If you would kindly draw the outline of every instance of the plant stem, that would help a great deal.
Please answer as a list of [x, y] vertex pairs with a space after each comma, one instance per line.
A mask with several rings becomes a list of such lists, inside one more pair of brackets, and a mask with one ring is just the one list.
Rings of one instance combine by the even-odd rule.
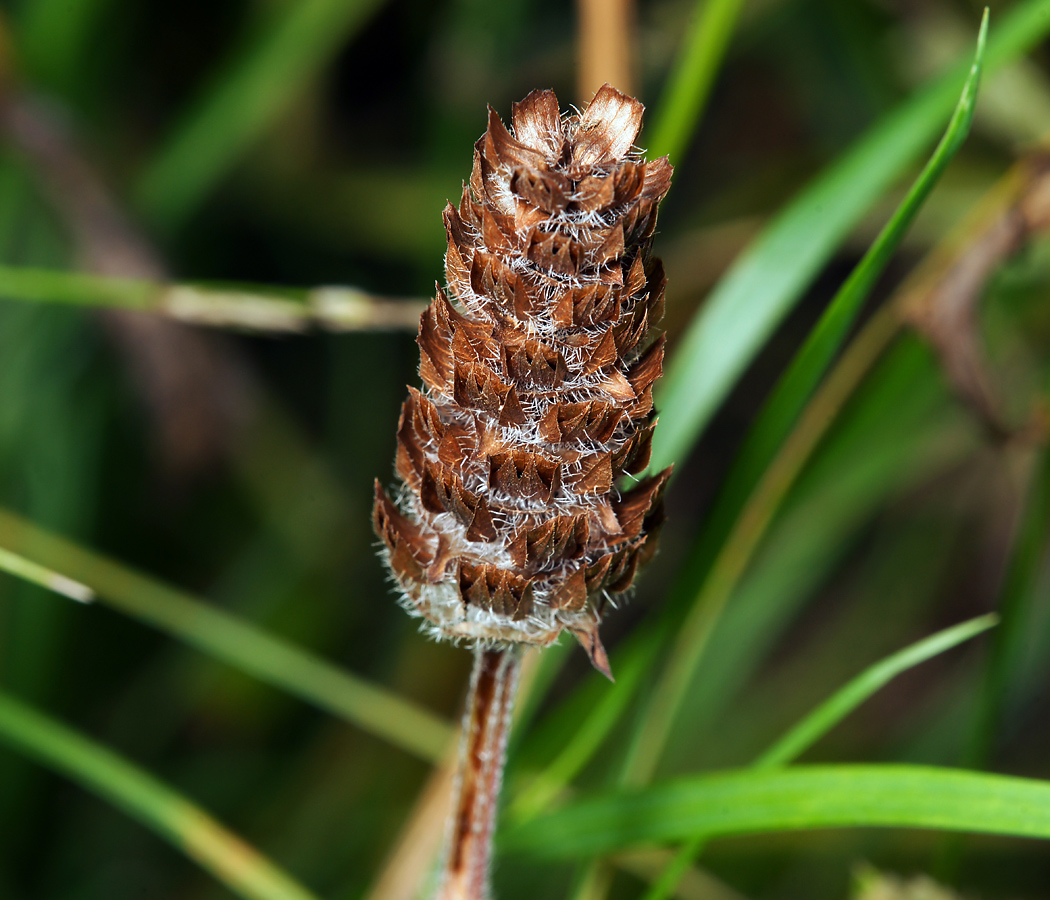
[[316, 329], [338, 332], [416, 329], [425, 303], [416, 298], [379, 297], [352, 286], [326, 286], [280, 291], [262, 286], [181, 284], [155, 280], [0, 265], [0, 286], [5, 300], [52, 303], [147, 312], [195, 325], [261, 333], [303, 333]]
[[577, 0], [578, 36], [577, 101], [586, 104], [605, 82], [628, 94], [635, 94], [636, 13], [634, 0]]
[[448, 826], [448, 844], [435, 900], [486, 900], [490, 897], [489, 874], [492, 842], [512, 711], [518, 684], [521, 656], [519, 647], [476, 650], [460, 748], [456, 790]]

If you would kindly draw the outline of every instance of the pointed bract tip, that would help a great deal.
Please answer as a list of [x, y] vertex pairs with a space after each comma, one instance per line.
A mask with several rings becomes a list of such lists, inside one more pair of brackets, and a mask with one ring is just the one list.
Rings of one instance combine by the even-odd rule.
[[572, 633], [587, 654], [594, 668], [612, 682], [616, 682], [612, 673], [608, 656], [599, 636], [597, 622], [593, 622], [586, 628], [571, 628]]

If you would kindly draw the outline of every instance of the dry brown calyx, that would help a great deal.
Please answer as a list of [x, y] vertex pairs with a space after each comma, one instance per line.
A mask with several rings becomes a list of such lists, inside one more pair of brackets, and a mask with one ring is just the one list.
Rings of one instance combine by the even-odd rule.
[[630, 588], [639, 567], [653, 554], [668, 470], [637, 481], [648, 465], [655, 418], [651, 388], [662, 372], [663, 339], [651, 340], [651, 330], [662, 316], [665, 279], [660, 261], [649, 255], [659, 202], [670, 187], [671, 166], [665, 158], [647, 161], [633, 148], [641, 123], [642, 105], [606, 84], [583, 111], [562, 117], [553, 91], [536, 91], [514, 106], [510, 131], [490, 108], [487, 130], [475, 145], [473, 169], [458, 206], [446, 206], [446, 284], [420, 319], [421, 391], [410, 389], [400, 418], [396, 468], [404, 486], [396, 503], [376, 484], [374, 523], [407, 610], [424, 618], [433, 634], [446, 638], [547, 645], [566, 629], [578, 638], [599, 670], [609, 671], [597, 630], [607, 604]]

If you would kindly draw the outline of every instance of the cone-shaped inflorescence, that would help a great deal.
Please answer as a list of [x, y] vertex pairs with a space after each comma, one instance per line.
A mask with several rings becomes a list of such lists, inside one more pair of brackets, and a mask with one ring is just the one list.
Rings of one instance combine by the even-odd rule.
[[659, 260], [649, 256], [659, 202], [668, 190], [672, 168], [665, 158], [646, 162], [633, 147], [641, 122], [643, 105], [606, 85], [583, 112], [562, 117], [553, 91], [535, 91], [513, 107], [511, 132], [490, 108], [487, 131], [476, 144], [472, 174], [458, 207], [449, 204], [443, 214], [449, 243], [444, 266], [447, 284], [421, 318], [419, 338], [423, 392], [411, 388], [400, 418], [396, 466], [405, 487], [395, 504], [376, 483], [374, 522], [408, 610], [425, 618], [435, 635], [478, 642], [551, 643], [564, 628], [579, 638], [597, 667], [608, 672], [597, 630], [606, 602], [630, 588], [637, 569], [654, 553], [655, 530], [662, 517], [661, 494], [670, 469], [637, 482], [648, 464], [655, 419], [651, 390], [662, 369], [664, 342], [649, 334], [662, 315], [665, 277]]

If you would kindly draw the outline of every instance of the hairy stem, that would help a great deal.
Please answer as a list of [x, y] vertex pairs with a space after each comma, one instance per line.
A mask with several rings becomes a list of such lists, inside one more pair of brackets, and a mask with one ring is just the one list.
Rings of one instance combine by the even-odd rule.
[[521, 655], [520, 648], [476, 649], [461, 743], [455, 797], [448, 826], [448, 846], [442, 868], [440, 884], [434, 900], [488, 900], [491, 850], [512, 710], [518, 683]]

